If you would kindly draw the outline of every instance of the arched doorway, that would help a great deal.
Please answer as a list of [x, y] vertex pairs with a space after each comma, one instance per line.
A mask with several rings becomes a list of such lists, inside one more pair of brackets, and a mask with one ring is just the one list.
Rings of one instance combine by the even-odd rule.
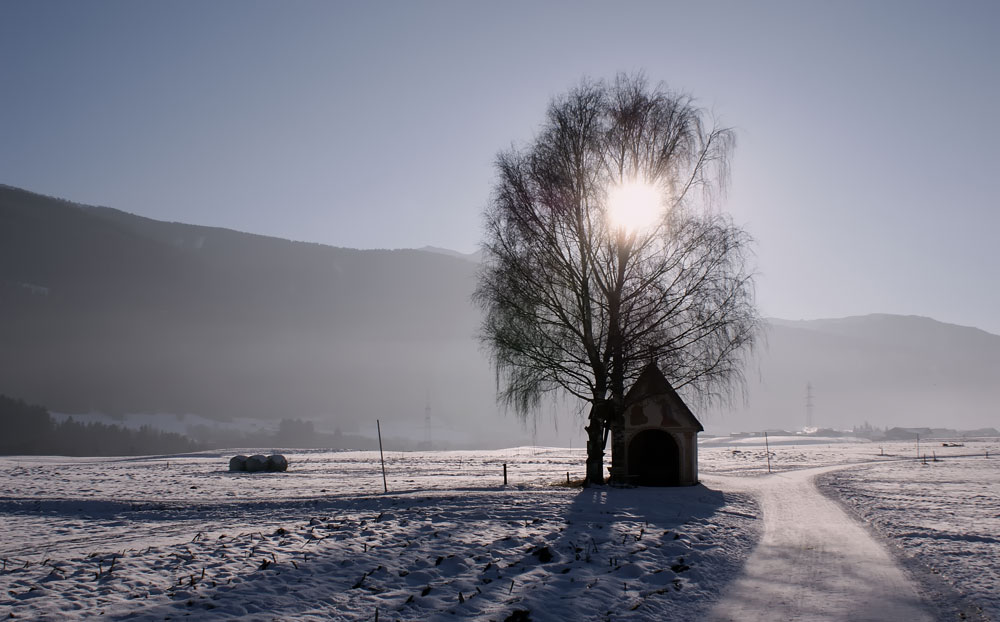
[[633, 482], [642, 486], [676, 486], [680, 484], [680, 452], [676, 442], [671, 434], [662, 430], [651, 429], [639, 432], [631, 441], [628, 448], [628, 473]]

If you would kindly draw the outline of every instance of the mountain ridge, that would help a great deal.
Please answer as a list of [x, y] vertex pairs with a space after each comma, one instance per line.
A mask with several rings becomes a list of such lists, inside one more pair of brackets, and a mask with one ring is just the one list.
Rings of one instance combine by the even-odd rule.
[[[212, 227], [160, 221], [105, 207], [88, 206], [0, 184], [0, 346], [0, 392], [63, 412], [165, 412], [216, 417], [321, 418], [336, 420], [347, 433], [379, 417], [395, 419], [414, 436], [424, 434], [425, 411], [430, 408], [438, 427], [491, 436], [499, 444], [524, 441], [526, 435], [566, 439], [566, 424], [579, 436], [575, 405], [555, 408], [564, 431], [547, 431], [548, 415], [534, 421], [541, 431], [512, 425], [495, 403], [495, 377], [476, 340], [480, 314], [470, 300], [478, 265], [471, 255], [440, 249], [349, 249]], [[1000, 396], [1000, 335], [913, 315], [873, 314], [814, 320], [770, 319], [765, 341], [747, 369], [749, 406], [708, 409], [700, 414], [707, 428], [748, 429], [802, 425], [805, 384], [811, 382], [817, 391], [816, 425], [843, 427], [868, 421], [881, 425], [923, 425], [953, 410], [972, 428], [994, 423]]]
[[[415, 344], [469, 337], [478, 326], [468, 298], [476, 267], [470, 262], [416, 250], [364, 250], [340, 248], [180, 223], [163, 223], [108, 208], [87, 207], [7, 187], [0, 190], [0, 296], [3, 318], [0, 334], [1, 391], [68, 413], [92, 410], [189, 412], [228, 416], [274, 416], [282, 401], [260, 393], [295, 393], [297, 403], [288, 414], [320, 414], [340, 410], [367, 412], [362, 399], [349, 399], [342, 408], [334, 404], [347, 389], [327, 392], [323, 373], [351, 376], [377, 372], [374, 361], [355, 364], [377, 353], [400, 362], [399, 348], [386, 350], [388, 343], [410, 343], [404, 359], [420, 358]], [[270, 369], [265, 358], [285, 359], [291, 367]], [[151, 379], [155, 375], [183, 388], [172, 391]], [[354, 354], [350, 362], [328, 354], [335, 349]], [[448, 371], [460, 378], [466, 376], [460, 367]], [[394, 371], [400, 366], [389, 360], [383, 367]], [[398, 300], [406, 300], [406, 312], [400, 313]], [[211, 382], [224, 384], [212, 391]]]
[[765, 318], [769, 323], [792, 327], [800, 327], [815, 330], [824, 330], [835, 332], [837, 327], [849, 326], [863, 322], [878, 322], [886, 320], [916, 324], [920, 323], [926, 326], [943, 326], [971, 331], [988, 336], [990, 338], [1000, 339], [1000, 335], [978, 327], [974, 326], [942, 321], [931, 317], [913, 314], [868, 313], [856, 315], [836, 317], [792, 320], [783, 318], [769, 317]]

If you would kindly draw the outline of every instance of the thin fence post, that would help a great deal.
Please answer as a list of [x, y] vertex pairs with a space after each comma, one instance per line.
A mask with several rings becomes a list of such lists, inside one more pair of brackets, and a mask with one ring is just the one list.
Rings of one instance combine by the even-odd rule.
[[765, 440], [765, 446], [767, 461], [768, 472], [770, 475], [771, 471], [770, 456], [768, 439], [766, 431], [764, 434]]
[[508, 482], [507, 471], [507, 463], [503, 463], [503, 472], [504, 486], [507, 486]]
[[379, 445], [382, 471], [384, 488], [384, 492], [388, 493], [384, 459], [384, 455], [382, 446], [382, 442], [380, 428], [380, 422], [377, 418], [377, 426]]

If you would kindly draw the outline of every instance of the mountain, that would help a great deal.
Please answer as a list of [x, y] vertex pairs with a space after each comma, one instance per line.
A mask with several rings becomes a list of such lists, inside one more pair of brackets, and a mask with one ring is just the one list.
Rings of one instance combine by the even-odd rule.
[[481, 250], [471, 253], [463, 253], [448, 249], [428, 245], [420, 248], [419, 250], [446, 255], [452, 257], [464, 259], [478, 264], [482, 258]]
[[769, 426], [787, 429], [801, 429], [807, 423], [806, 386], [812, 384], [814, 426], [843, 428], [866, 422], [880, 426], [917, 426], [971, 429], [996, 425], [1000, 414], [1000, 336], [977, 329], [943, 323], [926, 317], [876, 314], [846, 318], [803, 321], [769, 319], [766, 340], [747, 370], [748, 392], [745, 406], [717, 412], [716, 425], [725, 430], [754, 430]]
[[[470, 301], [478, 263], [476, 257], [433, 248], [418, 250], [357, 250], [291, 241], [216, 228], [157, 221], [109, 208], [82, 205], [0, 185], [0, 392], [63, 413], [175, 413], [217, 418], [305, 418], [334, 423], [344, 431], [372, 433], [376, 417], [395, 434], [423, 441], [426, 409], [430, 408], [434, 440], [445, 438], [467, 446], [500, 446], [535, 441], [565, 445], [583, 439], [574, 403], [554, 404], [528, 431], [496, 409], [494, 376], [474, 337], [480, 316]], [[769, 320], [764, 343], [748, 366], [746, 404], [696, 412], [710, 432], [802, 427], [806, 421], [806, 383], [814, 386], [814, 425], [841, 428], [860, 424], [968, 428], [995, 426], [1000, 402], [1000, 336], [917, 316], [874, 315], [839, 319], [804, 321]]]
[[356, 250], [290, 241], [214, 228], [156, 221], [108, 208], [85, 206], [8, 187], [0, 189], [0, 391], [61, 412], [146, 412], [189, 413], [225, 418], [235, 416], [332, 418], [346, 426], [374, 424], [374, 418], [415, 415], [422, 425], [428, 399], [440, 424], [474, 411], [496, 417], [493, 377], [473, 338], [479, 317], [470, 300], [477, 265], [467, 260], [418, 250]]

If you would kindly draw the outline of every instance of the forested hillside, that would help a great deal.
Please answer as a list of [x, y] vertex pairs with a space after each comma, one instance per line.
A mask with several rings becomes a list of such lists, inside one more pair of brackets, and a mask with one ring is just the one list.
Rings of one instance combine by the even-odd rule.
[[0, 455], [38, 455], [103, 456], [169, 454], [192, 451], [200, 448], [198, 444], [183, 436], [150, 428], [135, 430], [116, 425], [76, 422], [72, 418], [56, 423], [45, 408], [0, 395]]

